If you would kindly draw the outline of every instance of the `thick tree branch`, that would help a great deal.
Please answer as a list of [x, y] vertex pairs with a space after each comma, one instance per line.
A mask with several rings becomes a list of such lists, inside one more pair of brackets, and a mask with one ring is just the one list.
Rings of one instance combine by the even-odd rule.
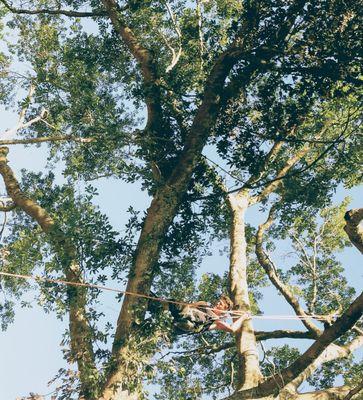
[[333, 343], [331, 344], [302, 372], [285, 387], [287, 390], [291, 390], [296, 391], [300, 385], [316, 371], [322, 364], [338, 359], [347, 357], [353, 353], [357, 349], [363, 346], [363, 336], [360, 336], [343, 346], [336, 345]]
[[257, 398], [263, 397], [278, 393], [279, 387], [283, 387], [295, 379], [327, 349], [329, 345], [354, 326], [355, 323], [362, 317], [363, 311], [363, 293], [362, 293], [336, 321], [333, 325], [326, 329], [312, 345], [294, 362], [287, 368], [267, 379], [256, 387], [249, 390], [239, 391], [227, 398], [230, 400], [238, 400], [252, 397]]
[[159, 81], [157, 71], [157, 67], [153, 56], [151, 52], [141, 44], [130, 27], [127, 26], [122, 15], [122, 9], [115, 0], [101, 0], [104, 6], [115, 30], [119, 35], [131, 53], [139, 64], [144, 81], [145, 98], [148, 114], [146, 129], [152, 131], [156, 131], [162, 128], [162, 119], [161, 96]]
[[64, 141], [69, 142], [90, 143], [95, 141], [98, 139], [92, 137], [88, 138], [83, 138], [66, 135], [58, 135], [60, 136], [44, 137], [33, 138], [23, 139], [0, 139], [0, 146], [8, 145], [27, 144], [35, 144], [47, 142], [60, 142]]
[[[261, 266], [262, 266], [270, 280], [273, 284], [279, 291], [294, 310], [297, 315], [301, 316], [308, 317], [308, 316], [292, 292], [289, 288], [278, 276], [276, 271], [269, 258], [266, 254], [263, 248], [263, 237], [265, 232], [271, 225], [273, 223], [275, 207], [273, 206], [270, 210], [268, 218], [264, 223], [260, 225], [256, 234], [256, 245], [255, 247], [256, 255]], [[321, 332], [319, 328], [312, 323], [310, 319], [304, 318], [302, 322], [310, 332], [311, 332], [317, 337]]]
[[[158, 189], [147, 212], [134, 257], [134, 264], [131, 270], [126, 290], [130, 292], [149, 293], [153, 277], [154, 270], [165, 235], [177, 211], [181, 200], [187, 189], [188, 184], [209, 135], [216, 121], [220, 108], [220, 99], [224, 86], [225, 81], [232, 67], [243, 54], [241, 49], [232, 48], [221, 54], [212, 68], [206, 83], [202, 102], [197, 111], [190, 129], [186, 136], [184, 146], [174, 169], [163, 186]], [[127, 339], [134, 321], [143, 319], [146, 308], [143, 301], [135, 297], [125, 296], [117, 324], [113, 348], [113, 354], [116, 366], [109, 374], [103, 394], [104, 400], [109, 400], [115, 398], [115, 387], [122, 391], [123, 371], [123, 345]], [[251, 70], [244, 79], [250, 79], [252, 72]], [[123, 396], [127, 398], [124, 391]]]
[[[77, 262], [77, 253], [75, 247], [71, 242], [57, 226], [55, 222], [45, 209], [40, 206], [33, 200], [23, 193], [12, 170], [7, 163], [8, 148], [0, 147], [0, 174], [2, 175], [8, 195], [12, 198], [14, 204], [20, 208], [37, 222], [48, 236], [64, 267], [66, 280], [78, 283], [82, 281], [80, 268]], [[95, 364], [92, 343], [92, 331], [88, 323], [86, 310], [87, 294], [85, 287], [69, 287], [67, 291], [69, 303], [69, 323], [71, 346], [71, 352], [73, 360], [77, 363], [80, 375], [81, 385], [81, 392], [88, 399], [93, 399], [96, 386], [97, 369]]]
[[346, 398], [347, 392], [348, 394], [351, 388], [348, 386], [342, 386], [340, 387], [335, 387], [322, 390], [320, 390], [313, 392], [308, 392], [299, 394], [295, 396], [291, 396], [291, 400], [340, 400]]
[[66, 10], [36, 9], [34, 10], [17, 8], [13, 6], [8, 1], [4, 0], [0, 0], [0, 4], [1, 3], [10, 11], [15, 14], [36, 15], [42, 14], [57, 15], [62, 15], [70, 17], [74, 17], [78, 18], [83, 17], [100, 17], [107, 16], [107, 12], [103, 11], [86, 12], [82, 12], [71, 10]]
[[260, 341], [271, 339], [291, 338], [296, 339], [313, 339], [317, 336], [316, 335], [310, 331], [305, 331], [285, 330], [277, 330], [273, 331], [257, 331], [255, 332], [256, 338], [259, 342]]
[[363, 254], [363, 222], [362, 224], [363, 216], [363, 208], [355, 209], [347, 211], [344, 217], [346, 224], [344, 227], [344, 229], [353, 245]]

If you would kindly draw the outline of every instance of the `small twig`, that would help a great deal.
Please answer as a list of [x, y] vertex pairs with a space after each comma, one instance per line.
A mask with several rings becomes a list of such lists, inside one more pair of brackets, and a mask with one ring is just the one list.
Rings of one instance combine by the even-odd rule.
[[[271, 375], [274, 379], [276, 384], [280, 391], [281, 387], [279, 383], [275, 378], [276, 372], [276, 366], [272, 360], [268, 357], [262, 342], [260, 342], [261, 347], [264, 354], [263, 359], [264, 361], [266, 358], [267, 364], [266, 365]], [[280, 372], [279, 370], [279, 372], [280, 378], [283, 383], [283, 378]], [[268, 365], [269, 364], [271, 364], [273, 369], [273, 372]]]

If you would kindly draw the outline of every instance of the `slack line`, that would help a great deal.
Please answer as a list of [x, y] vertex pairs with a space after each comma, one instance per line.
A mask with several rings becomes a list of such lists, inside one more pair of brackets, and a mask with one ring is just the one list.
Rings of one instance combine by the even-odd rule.
[[[216, 307], [204, 301], [193, 302], [191, 303], [169, 299], [165, 299], [160, 297], [152, 296], [140, 293], [132, 292], [90, 283], [75, 282], [58, 279], [54, 279], [37, 276], [12, 273], [0, 271], [0, 276], [10, 277], [19, 279], [32, 280], [36, 282], [44, 282], [64, 285], [78, 287], [93, 288], [105, 291], [110, 291], [128, 296], [132, 296], [151, 300], [169, 305], [169, 309], [172, 315], [178, 311], [172, 311], [183, 308], [194, 308], [206, 314], [214, 313]], [[311, 315], [307, 316], [291, 315], [254, 315], [236, 310], [229, 310], [225, 309], [223, 312], [223, 316], [229, 316], [233, 318], [243, 317], [245, 319], [278, 320], [300, 320], [313, 319], [322, 321], [326, 321], [326, 317], [337, 317], [341, 316], [337, 314], [331, 315]], [[217, 317], [212, 317], [216, 323], [220, 321]]]

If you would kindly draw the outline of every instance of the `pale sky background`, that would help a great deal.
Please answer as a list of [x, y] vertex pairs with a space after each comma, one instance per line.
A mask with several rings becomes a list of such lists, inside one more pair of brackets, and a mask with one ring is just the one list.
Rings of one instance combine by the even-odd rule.
[[[31, 309], [18, 309], [14, 325], [9, 326], [7, 332], [0, 332], [0, 400], [14, 400], [18, 397], [27, 395], [32, 392], [44, 395], [51, 392], [51, 388], [47, 387], [47, 383], [55, 376], [59, 368], [64, 367], [60, 344], [66, 324], [56, 319], [54, 315], [45, 313], [37, 306]], [[126, 211], [131, 204], [136, 210], [145, 211], [149, 204], [149, 199], [145, 193], [140, 190], [140, 186], [133, 184], [128, 184], [113, 180], [101, 179], [97, 182], [91, 182], [97, 187], [100, 194], [95, 200], [105, 214], [106, 213], [115, 229], [122, 230], [128, 218]], [[46, 162], [47, 146], [43, 144], [40, 149], [34, 146], [26, 147], [18, 145], [10, 147], [9, 163], [19, 178], [21, 168], [36, 171], [42, 171]], [[349, 248], [339, 255], [339, 259], [343, 262], [348, 280], [358, 291], [362, 287], [362, 260], [356, 248]], [[275, 288], [265, 290], [263, 311], [267, 314], [292, 314], [290, 307], [276, 293]], [[206, 258], [203, 264], [203, 271], [224, 273], [228, 268], [228, 258], [219, 256], [216, 247], [214, 256]], [[302, 325], [298, 322], [288, 321], [263, 321], [255, 320], [254, 325], [258, 330], [289, 329], [301, 329]], [[357, 188], [348, 191], [340, 187], [334, 198], [335, 203], [341, 202], [346, 195], [352, 196], [352, 202], [350, 208], [361, 207], [362, 190]], [[119, 305], [113, 298], [113, 293], [107, 292], [103, 296], [103, 304], [99, 306], [109, 316], [112, 321], [116, 321]], [[0, 114], [0, 139], [5, 130], [14, 126], [17, 119], [17, 114], [1, 109]], [[255, 206], [250, 209], [247, 214], [247, 221], [255, 226], [264, 220], [264, 214]], [[283, 245], [275, 253], [275, 260], [280, 267], [285, 262], [281, 256], [288, 250]], [[290, 341], [293, 346], [299, 344], [302, 348], [307, 347], [310, 341]], [[1, 181], [0, 194], [5, 192]], [[269, 348], [269, 343], [265, 341], [265, 348]], [[61, 175], [61, 165], [57, 173]], [[2, 218], [0, 212], [0, 224]]]

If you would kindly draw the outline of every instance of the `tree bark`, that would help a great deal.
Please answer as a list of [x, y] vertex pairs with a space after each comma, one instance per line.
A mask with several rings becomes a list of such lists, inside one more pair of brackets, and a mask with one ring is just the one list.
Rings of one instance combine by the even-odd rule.
[[[222, 53], [215, 63], [207, 80], [202, 102], [196, 114], [192, 125], [185, 139], [184, 147], [175, 168], [171, 173], [165, 184], [158, 189], [147, 212], [140, 237], [136, 249], [134, 262], [130, 272], [126, 291], [148, 294], [152, 283], [154, 267], [158, 259], [165, 235], [177, 212], [181, 200], [186, 191], [191, 177], [207, 139], [216, 121], [220, 107], [220, 97], [223, 90], [224, 83], [233, 65], [242, 53], [240, 49], [233, 49]], [[125, 296], [117, 324], [112, 354], [115, 366], [108, 375], [102, 398], [108, 400], [116, 399], [113, 394], [115, 387], [119, 386], [123, 378], [123, 347], [126, 343], [135, 321], [142, 321], [144, 317], [146, 308], [146, 302], [136, 297]]]
[[[247, 313], [251, 312], [248, 289], [247, 274], [247, 246], [245, 232], [245, 222], [244, 217], [249, 204], [249, 197], [247, 191], [242, 191], [234, 195], [230, 195], [228, 199], [229, 206], [232, 213], [231, 240], [229, 282], [230, 280], [230, 294], [236, 309], [243, 312]], [[256, 339], [251, 319], [246, 319], [243, 324], [240, 331], [236, 336], [236, 341], [240, 364], [238, 380], [238, 390], [248, 389], [257, 385], [262, 377], [259, 366], [259, 358], [257, 350]]]
[[346, 225], [345, 225], [344, 229], [353, 245], [363, 254], [363, 227], [362, 223], [363, 217], [363, 208], [358, 209], [354, 209], [347, 211], [344, 217], [346, 221]]

